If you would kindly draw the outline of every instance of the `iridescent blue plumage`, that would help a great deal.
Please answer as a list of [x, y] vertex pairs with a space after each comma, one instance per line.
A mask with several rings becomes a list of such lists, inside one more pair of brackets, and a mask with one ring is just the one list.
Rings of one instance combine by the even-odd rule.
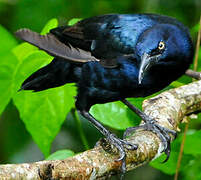
[[[169, 157], [170, 149], [170, 138], [168, 133], [175, 135], [174, 131], [166, 129], [158, 125], [151, 119], [142, 112], [130, 104], [126, 99], [128, 97], [142, 97], [150, 95], [162, 89], [181, 76], [187, 70], [193, 59], [193, 45], [187, 28], [181, 23], [175, 19], [170, 17], [152, 14], [111, 14], [85, 19], [72, 26], [65, 26], [52, 29], [49, 34], [45, 36], [41, 36], [29, 30], [21, 30], [16, 33], [18, 37], [35, 45], [56, 57], [50, 64], [31, 75], [22, 85], [22, 89], [38, 91], [59, 86], [71, 82], [75, 82], [78, 88], [76, 106], [82, 115], [94, 124], [96, 128], [106, 136], [110, 143], [114, 144], [120, 150], [120, 160], [123, 160], [122, 168], [125, 172], [125, 155], [124, 146], [130, 146], [135, 150], [137, 147], [128, 143], [127, 141], [117, 138], [98, 122], [94, 117], [89, 114], [89, 110], [92, 105], [99, 103], [105, 103], [120, 100], [140, 116], [145, 122], [144, 128], [152, 131], [158, 134], [164, 145], [164, 151]], [[125, 134], [131, 133], [131, 127]]]

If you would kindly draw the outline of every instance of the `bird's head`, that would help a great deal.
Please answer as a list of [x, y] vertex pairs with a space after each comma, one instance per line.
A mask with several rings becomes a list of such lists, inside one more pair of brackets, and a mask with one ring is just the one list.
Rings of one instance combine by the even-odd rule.
[[152, 67], [160, 65], [167, 68], [172, 67], [182, 68], [182, 66], [188, 67], [192, 62], [193, 56], [193, 47], [191, 39], [187, 29], [183, 25], [179, 26], [174, 25], [170, 24], [158, 24], [143, 32], [139, 38], [135, 48], [135, 53], [137, 54], [137, 58], [139, 63], [139, 70], [138, 81], [140, 85], [145, 75]]

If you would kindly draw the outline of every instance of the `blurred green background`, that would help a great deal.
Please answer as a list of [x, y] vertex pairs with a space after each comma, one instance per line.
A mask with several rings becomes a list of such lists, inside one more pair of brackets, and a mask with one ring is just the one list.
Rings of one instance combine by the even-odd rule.
[[[54, 18], [58, 18], [60, 26], [66, 24], [71, 18], [84, 18], [101, 14], [116, 13], [157, 13], [175, 17], [191, 29], [193, 39], [196, 40], [197, 33], [193, 29], [198, 24], [201, 11], [201, 0], [121, 0], [40, 0], [0, 0], [0, 24], [12, 33], [18, 29], [24, 27], [29, 28], [35, 31], [40, 32], [49, 19]], [[32, 162], [44, 159], [42, 154], [38, 147], [34, 142], [25, 127], [19, 116], [19, 113], [12, 100], [10, 101], [0, 118], [0, 164], [13, 163]], [[69, 113], [62, 126], [61, 130], [53, 142], [51, 152], [54, 152], [60, 149], [70, 149], [76, 153], [86, 150], [86, 143], [83, 147], [83, 140], [79, 134], [80, 128], [78, 122], [74, 120], [72, 113]], [[126, 179], [145, 180], [173, 179], [173, 176], [165, 174], [155, 169], [148, 165], [147, 165], [131, 172], [127, 173]], [[92, 125], [85, 120], [81, 118], [81, 124], [88, 143], [89, 147], [93, 147], [95, 143], [101, 136]], [[182, 179], [188, 179], [188, 177], [193, 177], [194, 170], [187, 175], [180, 175]], [[194, 129], [199, 129], [201, 126], [200, 120], [197, 124], [193, 124]], [[190, 164], [194, 163], [197, 169], [201, 167], [194, 162]], [[123, 132], [114, 130], [118, 134]], [[179, 144], [177, 149], [179, 150]], [[200, 160], [200, 155], [198, 157]]]

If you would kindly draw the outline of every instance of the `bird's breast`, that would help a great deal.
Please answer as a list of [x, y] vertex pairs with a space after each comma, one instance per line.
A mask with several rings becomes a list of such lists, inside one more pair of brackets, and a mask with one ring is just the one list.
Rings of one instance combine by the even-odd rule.
[[122, 98], [133, 97], [145, 97], [150, 95], [166, 87], [172, 80], [167, 80], [168, 76], [163, 74], [157, 73], [147, 73], [143, 80], [141, 84], [138, 83], [138, 72], [139, 74], [138, 66], [134, 63], [124, 61], [119, 67], [115, 68], [105, 68], [97, 62], [90, 62], [83, 65], [82, 69], [82, 73], [80, 81], [78, 85], [81, 92], [83, 89], [87, 89], [89, 96], [94, 97], [99, 97], [99, 102], [103, 103], [115, 100], [121, 100]]
[[97, 62], [89, 62], [84, 65], [82, 71], [82, 81], [84, 81], [87, 86], [91, 87], [95, 87], [98, 89], [104, 89], [112, 91], [120, 91], [124, 90], [133, 89], [137, 87], [138, 85], [138, 69], [135, 64], [124, 63], [119, 66], [115, 68], [105, 68]]

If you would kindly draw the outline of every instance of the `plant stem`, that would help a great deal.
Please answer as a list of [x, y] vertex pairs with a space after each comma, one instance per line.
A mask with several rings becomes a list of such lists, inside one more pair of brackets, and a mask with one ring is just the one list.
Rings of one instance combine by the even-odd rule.
[[89, 145], [87, 139], [83, 130], [83, 128], [79, 117], [77, 111], [73, 108], [71, 111], [74, 119], [76, 123], [80, 136], [82, 142], [85, 148], [85, 150], [88, 150], [89, 149]]
[[183, 136], [181, 145], [178, 159], [176, 168], [176, 172], [174, 178], [174, 180], [178, 180], [178, 176], [181, 163], [183, 152], [185, 142], [186, 138], [186, 134], [189, 126], [189, 122], [188, 121], [185, 125], [184, 135]]
[[201, 32], [201, 15], [200, 17], [200, 23], [199, 21], [200, 24], [198, 32], [197, 40], [196, 47], [195, 56], [194, 67], [194, 71], [197, 71], [198, 63], [199, 50], [200, 46]]

